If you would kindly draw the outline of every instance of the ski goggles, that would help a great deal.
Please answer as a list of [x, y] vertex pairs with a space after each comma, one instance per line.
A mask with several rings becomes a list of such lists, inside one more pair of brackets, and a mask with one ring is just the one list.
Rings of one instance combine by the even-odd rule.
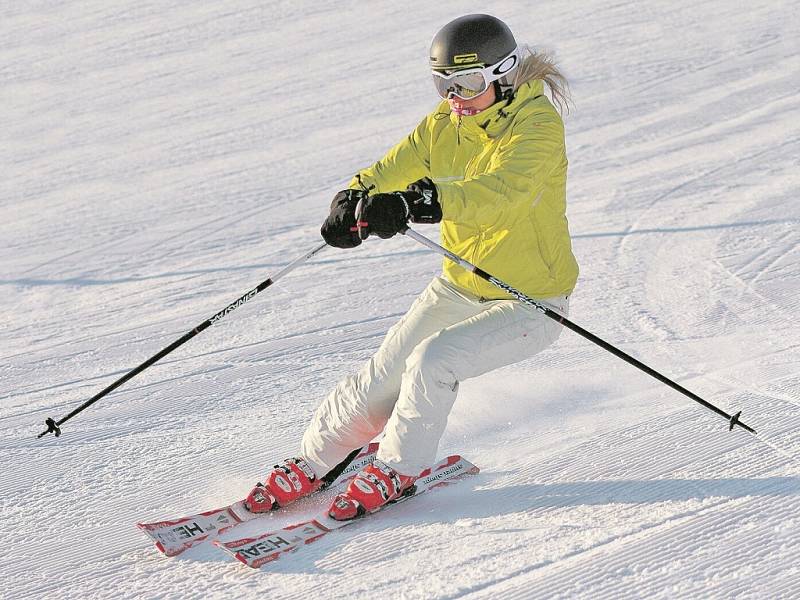
[[437, 91], [442, 98], [448, 99], [454, 96], [465, 100], [469, 100], [486, 92], [491, 84], [505, 76], [519, 64], [520, 60], [519, 46], [512, 51], [512, 52], [495, 64], [485, 67], [463, 69], [448, 73], [447, 71], [442, 72], [434, 70], [432, 73], [435, 86]]

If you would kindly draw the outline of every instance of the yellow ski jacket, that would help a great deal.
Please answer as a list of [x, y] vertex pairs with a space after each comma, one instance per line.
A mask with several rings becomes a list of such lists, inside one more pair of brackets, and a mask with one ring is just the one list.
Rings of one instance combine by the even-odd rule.
[[[571, 294], [577, 279], [578, 267], [572, 251], [565, 212], [567, 163], [563, 124], [560, 116], [544, 93], [541, 79], [521, 84], [511, 103], [499, 102], [477, 115], [458, 118], [444, 100], [403, 140], [372, 166], [361, 171], [350, 183], [350, 188], [360, 188], [359, 179], [374, 193], [404, 190], [411, 182], [429, 176], [436, 185], [442, 210], [441, 239], [444, 247], [533, 298], [539, 299]], [[456, 286], [479, 297], [497, 299], [510, 297], [507, 293], [444, 258], [444, 275]]]

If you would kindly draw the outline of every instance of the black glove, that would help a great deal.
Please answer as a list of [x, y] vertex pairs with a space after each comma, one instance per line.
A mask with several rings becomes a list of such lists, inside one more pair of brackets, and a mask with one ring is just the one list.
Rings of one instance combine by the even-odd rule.
[[406, 191], [378, 194], [366, 198], [362, 201], [360, 214], [356, 215], [358, 230], [361, 239], [366, 239], [371, 232], [384, 239], [389, 238], [406, 228], [409, 219], [416, 223], [439, 223], [442, 218], [442, 213], [435, 184], [428, 178], [423, 178], [409, 185]]
[[355, 210], [359, 201], [368, 197], [366, 192], [356, 189], [349, 189], [338, 192], [331, 203], [331, 211], [321, 228], [321, 234], [327, 244], [340, 248], [352, 248], [361, 244], [362, 239], [359, 234], [356, 224]]
[[356, 217], [358, 232], [361, 239], [365, 239], [373, 233], [384, 239], [390, 238], [399, 232], [406, 229], [409, 215], [409, 207], [404, 197], [407, 192], [393, 192], [391, 193], [379, 193], [363, 199], [358, 207]]
[[440, 222], [442, 218], [442, 212], [441, 207], [438, 201], [438, 193], [435, 184], [428, 178], [423, 178], [409, 185], [404, 195], [405, 199], [408, 204], [411, 221], [415, 223], [420, 223], [427, 224]]

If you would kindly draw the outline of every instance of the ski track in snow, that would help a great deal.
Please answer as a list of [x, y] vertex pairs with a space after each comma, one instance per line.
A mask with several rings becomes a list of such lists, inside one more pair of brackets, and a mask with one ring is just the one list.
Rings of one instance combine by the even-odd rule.
[[[47, 416], [58, 418], [314, 246], [332, 194], [408, 132], [436, 101], [426, 68], [427, 45], [438, 27], [458, 14], [487, 11], [480, 3], [230, 2], [35, 2], [0, 6], [0, 294], [0, 544], [0, 594], [4, 598], [400, 597], [405, 598], [800, 598], [800, 395], [798, 314], [800, 271], [800, 106], [797, 101], [800, 25], [792, 3], [658, 2], [492, 4], [522, 41], [553, 49], [572, 83], [575, 107], [566, 120], [570, 162], [569, 219], [582, 274], [571, 307], [572, 319], [752, 425], [759, 435], [727, 431], [725, 422], [569, 332], [542, 355], [463, 384], [439, 453], [461, 453], [482, 468], [479, 476], [397, 506], [253, 572], [204, 545], [171, 560], [159, 555], [133, 524], [209, 509], [241, 497], [272, 463], [294, 453], [310, 414], [336, 381], [366, 360], [440, 266], [440, 259], [409, 240], [371, 241], [350, 252], [326, 251], [65, 425], [63, 437], [36, 439]], [[325, 497], [239, 527], [230, 539], [281, 527], [318, 512]]]

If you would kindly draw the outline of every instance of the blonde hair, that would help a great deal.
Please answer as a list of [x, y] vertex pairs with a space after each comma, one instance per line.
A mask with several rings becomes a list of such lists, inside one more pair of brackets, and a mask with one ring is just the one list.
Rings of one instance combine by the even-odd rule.
[[556, 64], [552, 55], [543, 51], [538, 51], [527, 45], [521, 46], [522, 61], [515, 72], [512, 85], [515, 92], [522, 84], [532, 80], [542, 80], [548, 86], [553, 103], [562, 114], [568, 113], [573, 103], [571, 97], [568, 81]]

